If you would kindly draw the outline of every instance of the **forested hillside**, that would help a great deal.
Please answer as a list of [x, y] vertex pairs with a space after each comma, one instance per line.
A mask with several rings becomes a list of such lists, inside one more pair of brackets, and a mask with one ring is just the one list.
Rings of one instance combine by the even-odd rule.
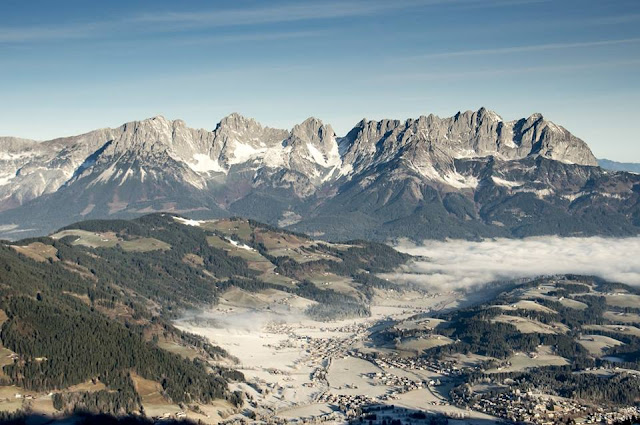
[[[3, 368], [2, 382], [35, 391], [50, 391], [63, 389], [95, 378], [109, 388], [72, 401], [59, 394], [54, 399], [55, 407], [117, 413], [140, 411], [140, 403], [129, 374], [133, 372], [147, 379], [161, 382], [166, 397], [174, 402], [206, 402], [223, 397], [238, 404], [239, 398], [227, 390], [227, 379], [242, 379], [241, 375], [219, 368], [211, 372], [210, 367], [199, 361], [191, 361], [161, 349], [146, 338], [150, 331], [192, 345], [204, 348], [209, 344], [190, 336], [184, 336], [161, 317], [155, 316], [142, 305], [127, 300], [126, 294], [96, 280], [91, 279], [65, 269], [61, 260], [50, 263], [39, 263], [23, 258], [10, 247], [2, 246], [0, 250], [0, 260], [3, 265], [0, 281], [2, 292], [0, 307], [6, 316], [0, 335], [3, 347], [17, 354], [15, 361]], [[125, 313], [117, 320], [109, 317], [120, 312]]]
[[[373, 287], [391, 287], [390, 283], [368, 273], [389, 270], [406, 261], [408, 257], [384, 245], [359, 241], [352, 244], [320, 244], [303, 235], [279, 230], [256, 222], [238, 219], [198, 222], [162, 214], [154, 214], [130, 221], [88, 221], [71, 225], [47, 237], [0, 244], [0, 312], [3, 320], [0, 335], [3, 353], [9, 358], [3, 364], [0, 381], [4, 388], [36, 393], [52, 393], [53, 409], [60, 411], [79, 410], [120, 414], [144, 411], [145, 397], [141, 387], [156, 386], [159, 400], [195, 408], [222, 399], [231, 406], [242, 406], [242, 394], [229, 390], [228, 381], [242, 381], [243, 375], [233, 370], [233, 360], [226, 352], [201, 338], [177, 330], [170, 322], [186, 310], [215, 304], [221, 295], [232, 288], [254, 291], [270, 288], [311, 300], [314, 304], [306, 313], [319, 319], [367, 315]], [[352, 285], [348, 295], [318, 284], [319, 275], [324, 280], [334, 277]], [[218, 366], [221, 360], [231, 368]]]
[[518, 409], [530, 402], [520, 394], [546, 394], [572, 401], [564, 406], [566, 416], [557, 418], [557, 424], [604, 407], [614, 409], [637, 405], [640, 394], [640, 291], [631, 286], [607, 282], [595, 277], [567, 275], [537, 278], [525, 283], [508, 286], [495, 298], [475, 306], [428, 317], [419, 315], [398, 323], [380, 335], [383, 341], [392, 341], [400, 352], [421, 343], [421, 349], [413, 353], [419, 360], [456, 375], [455, 383], [449, 395], [456, 404], [496, 415], [517, 422], [531, 421], [526, 409]]

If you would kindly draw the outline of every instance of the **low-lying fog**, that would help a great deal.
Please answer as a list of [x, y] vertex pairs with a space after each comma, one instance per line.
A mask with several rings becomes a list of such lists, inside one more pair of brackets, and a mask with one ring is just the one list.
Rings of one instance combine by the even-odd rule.
[[443, 288], [467, 288], [498, 280], [568, 273], [600, 276], [608, 280], [640, 286], [640, 237], [626, 238], [574, 237], [566, 238], [553, 236], [518, 239], [499, 239], [474, 242], [461, 240], [439, 241], [426, 241], [422, 246], [403, 241], [394, 248], [411, 255], [428, 257], [428, 260], [418, 260], [404, 267], [402, 272], [397, 274], [388, 274], [384, 276], [397, 282], [405, 282]]
[[247, 332], [258, 331], [270, 322], [285, 323], [297, 323], [304, 319], [304, 315], [299, 312], [278, 310], [279, 311], [269, 311], [247, 310], [241, 308], [236, 311], [228, 311], [224, 313], [214, 310], [192, 311], [188, 312], [175, 322], [182, 326], [202, 326], [210, 328], [243, 330]]

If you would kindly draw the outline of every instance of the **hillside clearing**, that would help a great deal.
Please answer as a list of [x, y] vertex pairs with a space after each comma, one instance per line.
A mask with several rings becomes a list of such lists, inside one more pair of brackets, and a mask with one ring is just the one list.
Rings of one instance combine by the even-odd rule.
[[36, 261], [43, 262], [51, 260], [52, 261], [58, 261], [57, 255], [57, 249], [50, 245], [45, 244], [41, 242], [34, 242], [27, 245], [19, 246], [21, 245], [11, 245], [12, 248], [22, 254]]
[[499, 315], [490, 320], [492, 322], [505, 323], [514, 325], [521, 333], [542, 333], [551, 334], [566, 333], [568, 329], [565, 325], [558, 323], [551, 325], [544, 324], [536, 320], [517, 316], [505, 315]]
[[80, 245], [92, 248], [108, 248], [121, 247], [124, 251], [139, 252], [144, 252], [158, 250], [167, 250], [172, 247], [167, 243], [154, 238], [146, 238], [142, 237], [129, 240], [125, 240], [116, 236], [114, 232], [93, 232], [77, 229], [69, 229], [53, 234], [50, 238], [57, 239], [61, 239], [68, 236], [73, 236], [77, 237], [72, 243], [72, 245]]
[[590, 354], [598, 357], [602, 356], [606, 354], [606, 350], [610, 348], [615, 346], [624, 345], [622, 342], [610, 337], [601, 335], [584, 335], [578, 339], [578, 343], [588, 350]]

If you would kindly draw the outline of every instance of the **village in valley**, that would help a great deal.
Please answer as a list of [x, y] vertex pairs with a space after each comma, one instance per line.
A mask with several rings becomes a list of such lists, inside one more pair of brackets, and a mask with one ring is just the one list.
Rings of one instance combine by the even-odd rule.
[[[548, 424], [569, 421], [573, 423], [611, 423], [640, 414], [636, 407], [607, 407], [583, 400], [558, 396], [541, 388], [521, 389], [502, 375], [548, 366], [569, 364], [567, 360], [556, 354], [552, 347], [539, 346], [536, 352], [518, 352], [503, 361], [472, 353], [437, 356], [426, 355], [424, 350], [456, 342], [435, 329], [444, 322], [442, 313], [489, 300], [467, 299], [458, 291], [424, 294], [424, 296], [379, 291], [370, 317], [329, 322], [319, 322], [299, 317], [283, 299], [259, 311], [245, 308], [237, 295], [224, 300], [216, 310], [205, 313], [202, 323], [196, 316], [180, 322], [179, 326], [217, 341], [240, 360], [238, 366], [249, 381], [238, 386], [248, 395], [249, 415], [230, 416], [226, 423], [298, 423], [443, 424], [479, 424], [521, 422]], [[519, 290], [519, 301], [496, 307], [512, 313], [532, 309], [543, 309], [543, 301], [556, 287], [552, 280], [543, 284]], [[608, 364], [586, 369], [580, 373], [594, 375], [635, 375], [640, 373]], [[459, 394], [467, 378], [476, 374], [484, 375], [482, 382], [466, 384], [470, 394]], [[214, 317], [221, 321], [220, 314], [224, 317], [225, 328], [203, 327]], [[558, 301], [575, 307], [580, 302], [569, 296]], [[521, 326], [542, 326], [541, 322], [528, 318], [529, 324], [516, 321]], [[228, 323], [252, 323], [229, 329]], [[498, 315], [493, 320], [505, 320]]]

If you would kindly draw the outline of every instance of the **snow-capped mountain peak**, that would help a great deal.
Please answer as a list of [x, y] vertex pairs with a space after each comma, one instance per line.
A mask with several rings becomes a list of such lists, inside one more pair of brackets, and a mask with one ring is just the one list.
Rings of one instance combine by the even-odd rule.
[[[291, 205], [322, 202], [367, 193], [359, 202], [400, 202], [404, 208], [434, 196], [426, 187], [440, 194], [457, 193], [463, 196], [476, 196], [491, 187], [516, 193], [533, 193], [542, 200], [552, 195], [573, 200], [583, 197], [577, 189], [597, 163], [588, 146], [564, 128], [536, 114], [515, 121], [505, 121], [495, 112], [482, 108], [476, 111], [459, 112], [452, 117], [442, 118], [432, 114], [402, 121], [390, 119], [360, 121], [343, 137], [337, 137], [331, 126], [312, 116], [289, 130], [271, 128], [236, 113], [226, 116], [211, 130], [190, 128], [183, 120], [170, 120], [162, 116], [127, 123], [117, 128], [104, 128], [76, 136], [38, 142], [13, 138], [0, 138], [0, 210], [21, 212], [21, 205], [37, 201], [47, 203], [45, 194], [61, 201], [59, 208], [68, 208], [70, 197], [83, 206], [75, 213], [78, 217], [196, 208], [238, 212], [260, 209], [262, 196], [271, 199], [268, 209], [282, 210], [284, 223], [299, 220]], [[534, 164], [561, 163], [575, 168], [575, 181], [560, 191], [555, 175], [522, 175], [539, 169]], [[399, 184], [404, 188], [402, 194], [385, 193], [387, 189]], [[619, 183], [616, 187], [623, 191], [630, 183]], [[616, 192], [614, 199], [626, 199], [625, 194]], [[566, 171], [561, 180], [574, 171]], [[56, 211], [47, 204], [46, 210]]]

